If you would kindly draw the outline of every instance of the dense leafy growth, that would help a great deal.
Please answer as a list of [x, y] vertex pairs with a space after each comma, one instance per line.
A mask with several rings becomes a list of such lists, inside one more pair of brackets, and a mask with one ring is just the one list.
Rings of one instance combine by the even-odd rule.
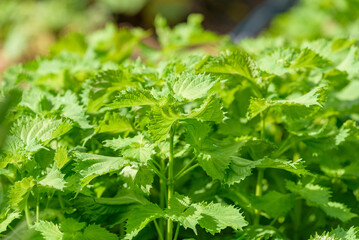
[[[359, 90], [359, 64], [357, 40], [343, 38], [285, 42], [280, 38], [248, 39], [236, 45], [228, 39], [203, 30], [201, 26], [201, 15], [191, 15], [187, 23], [170, 29], [163, 18], [156, 18], [157, 32], [162, 49], [152, 49], [141, 41], [149, 34], [139, 29], [127, 30], [108, 25], [105, 29], [88, 36], [70, 34], [52, 47], [52, 55], [9, 68], [4, 74], [0, 91], [1, 103], [0, 111], [2, 148], [0, 158], [0, 233], [6, 239], [84, 240], [101, 239], [321, 239], [358, 239], [359, 159]], [[7, 139], [3, 141], [4, 131], [9, 128]]]

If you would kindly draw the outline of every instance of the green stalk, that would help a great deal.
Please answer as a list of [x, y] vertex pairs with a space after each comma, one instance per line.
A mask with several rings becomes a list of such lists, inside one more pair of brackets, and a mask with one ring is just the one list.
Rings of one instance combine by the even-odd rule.
[[59, 193], [58, 198], [58, 199], [61, 209], [64, 210], [65, 208], [62, 197]]
[[[164, 181], [164, 180], [160, 178], [159, 180], [160, 182], [160, 207], [163, 208], [165, 207], [166, 199], [166, 191], [167, 193], [166, 186], [166, 181]], [[166, 174], [164, 172], [165, 166], [164, 159], [161, 159], [161, 169], [160, 169], [162, 173], [162, 174]]]
[[[264, 169], [258, 169], [258, 173], [256, 187], [256, 191], [255, 196], [262, 196], [262, 182], [264, 173]], [[256, 209], [255, 212], [256, 216], [255, 214], [254, 224], [259, 224], [260, 220], [260, 211]]]
[[160, 172], [151, 160], [149, 161], [148, 162], [150, 166], [159, 177], [161, 179], [164, 181], [166, 181], [166, 177]]
[[174, 239], [175, 240], [177, 240], [179, 234], [180, 224], [178, 221], [175, 234]]
[[[262, 196], [262, 182], [264, 173], [264, 169], [258, 169], [258, 172], [256, 186], [256, 190], [255, 195], [258, 197]], [[265, 112], [264, 112], [260, 114], [261, 120], [261, 139], [265, 139]], [[254, 224], [259, 224], [260, 220], [260, 211], [257, 209], [255, 209], [255, 215]]]
[[175, 181], [179, 179], [186, 174], [191, 171], [195, 168], [199, 166], [199, 165], [197, 162], [196, 164], [187, 169], [179, 174], [176, 175], [174, 179]]
[[28, 193], [26, 198], [25, 205], [25, 209], [24, 207], [26, 222], [29, 229], [31, 228], [31, 217], [29, 212], [28, 201], [29, 195]]
[[263, 112], [260, 114], [261, 120], [261, 138], [264, 139], [266, 138], [265, 133], [265, 112]]
[[40, 205], [39, 201], [40, 195], [39, 191], [37, 191], [36, 204], [36, 223], [40, 222], [39, 221], [39, 203]]
[[160, 228], [155, 218], [153, 221], [159, 237], [159, 240], [164, 240], [161, 229]]
[[294, 235], [293, 239], [295, 240], [299, 239], [300, 233], [299, 235], [302, 222], [302, 200], [300, 199], [299, 198], [296, 202], [294, 207], [294, 211], [292, 211], [292, 216], [294, 228]]
[[[166, 187], [167, 182], [164, 180], [160, 178], [159, 180], [160, 182], [160, 206], [163, 210], [166, 206], [167, 198], [167, 185]], [[160, 170], [163, 175], [165, 175], [165, 160], [163, 159], [161, 159], [161, 166]], [[164, 219], [160, 219], [160, 225], [161, 233], [165, 232], [164, 231], [165, 226], [165, 222]]]
[[191, 164], [196, 160], [197, 156], [195, 156], [184, 166], [186, 167], [184, 167], [176, 174], [175, 179], [179, 178], [177, 177], [179, 176], [190, 167]]
[[[12, 232], [13, 234], [14, 232], [14, 236], [15, 234], [18, 238], [19, 239], [23, 238], [21, 237], [23, 236], [19, 235], [18, 231], [17, 231], [12, 227], [10, 226], [12, 225], [8, 225], [8, 227]], [[0, 233], [0, 236], [4, 236], [4, 237], [7, 235], [1, 235]]]
[[292, 142], [289, 141], [292, 139], [292, 135], [289, 135], [284, 142], [282, 142], [281, 146], [276, 151], [273, 156], [275, 158], [279, 157], [284, 153], [292, 146]]
[[[174, 173], [173, 175], [174, 169], [174, 142], [175, 128], [173, 127], [171, 128], [170, 139], [170, 149], [168, 167], [168, 180], [167, 184], [168, 186], [167, 193], [168, 191], [167, 208], [171, 210], [170, 200], [172, 199], [174, 192]], [[172, 240], [173, 232], [173, 223], [171, 219], [168, 219], [167, 224], [167, 240]]]

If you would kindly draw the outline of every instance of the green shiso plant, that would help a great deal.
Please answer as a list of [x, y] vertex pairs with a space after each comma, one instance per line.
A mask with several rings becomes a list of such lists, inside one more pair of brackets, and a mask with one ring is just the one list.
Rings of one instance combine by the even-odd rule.
[[48, 57], [40, 57], [30, 62], [10, 67], [2, 76], [0, 92], [0, 121], [2, 145], [0, 159], [0, 234], [3, 239], [87, 240], [146, 239], [172, 240], [181, 239], [335, 239], [347, 240], [358, 239], [359, 159], [359, 64], [357, 40], [348, 38], [324, 39], [309, 41], [286, 41], [282, 38], [270, 37], [244, 40], [236, 45], [226, 37], [203, 30], [200, 15], [191, 15], [188, 21], [171, 29], [163, 18], [158, 17], [155, 22], [160, 48], [151, 48], [142, 40], [152, 33], [139, 29], [117, 29], [113, 24], [91, 35], [71, 34], [54, 44]]

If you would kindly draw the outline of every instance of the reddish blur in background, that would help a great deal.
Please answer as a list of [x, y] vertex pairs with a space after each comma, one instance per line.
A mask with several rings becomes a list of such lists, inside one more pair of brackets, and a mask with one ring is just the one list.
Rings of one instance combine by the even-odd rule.
[[11, 64], [28, 60], [40, 54], [46, 54], [48, 47], [60, 37], [71, 31], [77, 31], [85, 33], [101, 28], [108, 22], [115, 22], [119, 27], [126, 26], [133, 26], [151, 29], [155, 17], [158, 13], [166, 18], [171, 26], [186, 20], [189, 13], [202, 13], [205, 17], [204, 23], [205, 28], [221, 34], [229, 33], [248, 13], [265, 0], [75, 0], [0, 0], [0, 73]]

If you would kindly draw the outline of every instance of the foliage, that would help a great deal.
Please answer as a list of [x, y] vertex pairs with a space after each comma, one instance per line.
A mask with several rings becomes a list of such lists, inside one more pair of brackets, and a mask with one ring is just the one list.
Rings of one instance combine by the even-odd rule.
[[[359, 186], [358, 163], [359, 132], [358, 121], [359, 94], [354, 87], [358, 85], [358, 62], [356, 40], [338, 39], [287, 43], [268, 38], [268, 43], [260, 48], [251, 47], [261, 45], [263, 39], [251, 39], [235, 45], [226, 38], [204, 31], [200, 25], [201, 17], [192, 14], [187, 23], [170, 30], [163, 18], [155, 20], [162, 49], [152, 49], [141, 41], [148, 34], [140, 29], [117, 29], [111, 25], [91, 35], [69, 35], [53, 46], [52, 55], [10, 68], [4, 73], [0, 93], [2, 103], [11, 93], [22, 91], [16, 101], [9, 105], [4, 124], [10, 127], [9, 134], [0, 154], [0, 231], [6, 239], [17, 239], [19, 235], [26, 239], [166, 239], [357, 239]], [[203, 44], [213, 47], [216, 52], [208, 53]]]
[[[278, 36], [279, 35], [288, 39], [303, 40], [314, 39], [322, 37], [344, 37], [348, 36], [356, 38], [359, 36], [358, 27], [359, 22], [356, 16], [359, 14], [359, 4], [357, 1], [349, 0], [302, 0], [290, 11], [280, 16], [271, 23], [271, 27], [268, 32], [268, 34]], [[306, 16], [312, 16], [311, 18], [307, 18]]]

